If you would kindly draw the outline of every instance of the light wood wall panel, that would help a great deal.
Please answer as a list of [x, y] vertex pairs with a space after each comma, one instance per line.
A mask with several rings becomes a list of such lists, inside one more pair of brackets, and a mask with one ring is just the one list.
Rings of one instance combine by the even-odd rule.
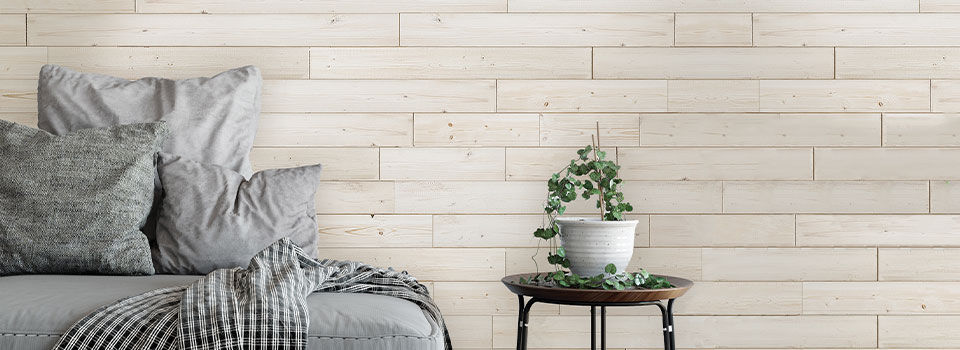
[[593, 76], [597, 79], [694, 79], [833, 79], [834, 61], [833, 49], [828, 48], [729, 48], [725, 47], [711, 48], [614, 48], [598, 47], [593, 50]]
[[[677, 276], [694, 280], [701, 280], [701, 248], [636, 248], [628, 269], [634, 270], [642, 268], [662, 274]], [[544, 246], [539, 249], [535, 248], [506, 248], [506, 273], [510, 274], [553, 271], [552, 266], [547, 263], [547, 250]]]
[[41, 66], [47, 62], [47, 48], [37, 47], [0, 47], [0, 79], [36, 79]]
[[432, 217], [428, 215], [320, 215], [317, 217], [320, 247], [353, 247], [357, 248], [372, 247], [433, 247], [432, 226]]
[[931, 102], [930, 81], [904, 80], [875, 80], [871, 81], [857, 80], [785, 80], [783, 81], [760, 81], [760, 111], [767, 112], [871, 112], [875, 111], [888, 112], [915, 112], [930, 111]]
[[175, 14], [96, 14], [87, 15], [67, 14], [32, 14], [27, 17], [29, 32], [26, 40], [30, 45], [53, 46], [313, 46], [398, 45], [397, 14], [295, 14], [225, 15]]
[[[405, 181], [397, 183], [397, 211], [401, 213], [470, 214], [491, 213], [489, 214], [522, 213], [537, 214], [543, 211], [540, 207], [547, 190], [545, 184], [541, 182], [514, 181], [510, 182], [500, 181]], [[476, 203], [498, 203], [498, 205], [487, 206], [480, 208], [474, 205]]]
[[455, 336], [451, 335], [452, 346], [459, 348], [489, 348], [492, 343], [491, 332], [492, 334], [492, 317], [488, 316], [451, 316], [445, 318], [445, 324], [449, 322], [448, 331], [452, 334], [458, 334]]
[[935, 80], [931, 82], [931, 111], [942, 112], [956, 112], [960, 111], [960, 99], [956, 95], [960, 90], [960, 82], [949, 80]]
[[956, 314], [960, 311], [960, 285], [956, 282], [925, 282], [920, 289], [916, 282], [804, 282], [803, 287], [803, 314], [837, 314], [846, 315], [851, 314], [880, 315], [929, 314]]
[[321, 178], [325, 180], [377, 180], [379, 176], [379, 153], [377, 149], [371, 148], [276, 148], [258, 147], [251, 150], [250, 157], [254, 171], [279, 168], [287, 168], [318, 164], [322, 164]]
[[960, 213], [960, 186], [960, 182], [956, 181], [930, 181], [930, 194], [929, 198], [930, 206], [930, 212], [935, 213]]
[[621, 170], [621, 177], [627, 180], [812, 180], [813, 166], [812, 149], [794, 148], [766, 148], [762, 149], [744, 148], [739, 149], [721, 148], [618, 148], [617, 157]]
[[504, 275], [504, 249], [466, 249], [432, 248], [430, 254], [423, 254], [421, 249], [399, 248], [320, 248], [318, 255], [333, 259], [362, 261], [382, 267], [393, 267], [397, 270], [406, 270], [423, 281], [486, 281], [497, 280]]
[[5, 0], [0, 5], [0, 13], [110, 13], [123, 13], [134, 12], [136, 3], [135, 1], [125, 0], [72, 0], [68, 1], [56, 0]]
[[761, 182], [724, 182], [723, 195], [723, 212], [742, 213], [928, 213], [928, 183], [924, 181], [772, 181]]
[[868, 281], [877, 279], [877, 250], [870, 248], [703, 248], [702, 255], [703, 280], [730, 281]]
[[748, 13], [741, 14], [676, 14], [676, 29], [674, 46], [752, 46], [752, 15]]
[[395, 185], [391, 182], [341, 181], [322, 182], [318, 187], [316, 207], [317, 212], [323, 214], [370, 214], [391, 213], [395, 212], [396, 205], [395, 198]]
[[629, 181], [622, 184], [622, 190], [634, 208], [634, 212], [639, 213], [717, 213], [721, 212], [722, 184], [718, 181]]
[[[502, 283], [498, 282], [435, 282], [433, 297], [437, 305], [444, 315], [515, 315], [517, 306], [517, 296], [505, 288]], [[558, 315], [560, 306], [538, 302], [531, 307], [530, 315]]]
[[25, 125], [32, 127], [37, 127], [38, 121], [38, 116], [34, 113], [2, 113], [0, 116], [0, 120], [5, 120]]
[[[770, 12], [917, 12], [919, 0], [846, 0], [842, 1], [830, 0], [699, 0], [673, 1], [650, 1], [614, 0], [595, 3], [578, 0], [510, 0], [510, 11], [525, 12], [711, 12], [715, 13], [732, 12], [753, 12], [757, 13]], [[948, 4], [955, 0], [923, 0], [925, 10], [937, 8], [944, 6], [927, 4], [928, 2], [944, 4]]]
[[[591, 50], [587, 48], [491, 48], [481, 47], [473, 48], [441, 47], [397, 47], [393, 48], [311, 48], [310, 53], [311, 78], [316, 79], [591, 79]], [[547, 57], [554, 61], [554, 65], [542, 65], [542, 60]]]
[[883, 118], [883, 146], [960, 146], [960, 116], [949, 114], [885, 114]]
[[263, 85], [262, 100], [262, 108], [264, 112], [491, 112], [495, 110], [496, 96], [496, 82], [485, 80], [300, 80], [265, 80]]
[[655, 247], [686, 246], [691, 247], [741, 247], [758, 246], [762, 247], [795, 246], [795, 224], [794, 215], [652, 215], [650, 219], [650, 246]]
[[443, 146], [460, 147], [519, 146], [539, 146], [540, 116], [534, 113], [496, 114], [465, 114], [443, 113], [439, 114], [419, 113], [414, 116], [414, 145], [434, 147]]
[[16, 113], [37, 113], [37, 80], [33, 80], [0, 80], [0, 112], [7, 113], [11, 112]]
[[304, 13], [388, 13], [411, 12], [499, 12], [506, 11], [506, 0], [478, 0], [470, 1], [448, 0], [292, 0], [254, 1], [242, 1], [238, 2], [215, 0], [136, 0], [138, 12], [149, 13]]
[[497, 111], [535, 112], [621, 112], [666, 111], [668, 106], [667, 97], [667, 82], [656, 80], [504, 80], [497, 83]]
[[92, 72], [134, 79], [146, 76], [156, 76], [174, 79], [216, 75], [228, 67], [239, 67], [247, 65], [256, 65], [261, 71], [262, 77], [266, 79], [304, 79], [309, 77], [309, 49], [288, 47], [264, 48], [229, 47], [62, 47], [53, 47], [48, 49], [47, 59], [51, 62], [86, 72]]
[[796, 222], [797, 236], [797, 244], [803, 246], [960, 246], [960, 237], [956, 233], [960, 228], [960, 217], [953, 215], [799, 215]]
[[400, 14], [400, 46], [667, 46], [673, 44], [674, 26], [674, 16], [670, 14], [588, 14], [584, 15], [564, 14], [481, 14], [459, 13]]
[[413, 114], [401, 113], [357, 114], [277, 114], [269, 113], [261, 115], [255, 141], [255, 146], [292, 147], [340, 147], [412, 146], [413, 136]]
[[26, 44], [26, 18], [24, 15], [12, 14], [3, 14], [0, 10], [0, 46], [22, 46]]
[[948, 348], [960, 346], [960, 334], [955, 331], [955, 327], [960, 321], [960, 316], [879, 316], [878, 321], [878, 346], [892, 348], [920, 347], [935, 348]]
[[960, 2], [953, 0], [923, 0], [920, 4], [920, 12], [960, 12]]
[[502, 180], [505, 176], [505, 151], [501, 148], [386, 148], [380, 151], [380, 178], [386, 180]]
[[591, 136], [600, 136], [599, 145], [603, 147], [616, 146], [640, 146], [640, 134], [639, 119], [637, 114], [542, 114], [540, 120], [540, 146], [557, 146], [576, 147], [581, 148], [592, 143]]
[[[570, 160], [578, 157], [576, 152], [579, 148], [508, 148], [506, 151], [506, 180], [526, 180], [537, 181], [549, 178], [554, 174], [560, 172], [563, 165], [569, 164]], [[615, 160], [617, 153], [608, 153], [607, 159], [611, 160]]]
[[880, 248], [878, 254], [878, 267], [879, 281], [955, 281], [960, 279], [960, 249], [952, 248]]
[[641, 143], [645, 146], [852, 146], [880, 146], [881, 116], [876, 114], [668, 114], [640, 114]]
[[673, 112], [755, 112], [759, 111], [759, 81], [751, 80], [673, 80], [668, 82], [668, 111]]
[[898, 149], [884, 149], [880, 148], [866, 149], [839, 149], [821, 148], [816, 150], [815, 155], [816, 170], [815, 178], [819, 180], [937, 180], [960, 179], [960, 168], [952, 162], [960, 156], [960, 149], [926, 148]]
[[877, 78], [888, 79], [953, 79], [960, 78], [960, 48], [952, 47], [908, 47], [862, 48], [850, 47], [836, 49], [836, 70], [837, 78], [846, 79], [873, 79]]
[[859, 14], [754, 14], [754, 40], [756, 46], [955, 46], [960, 44], [960, 14], [894, 14], [863, 13]]

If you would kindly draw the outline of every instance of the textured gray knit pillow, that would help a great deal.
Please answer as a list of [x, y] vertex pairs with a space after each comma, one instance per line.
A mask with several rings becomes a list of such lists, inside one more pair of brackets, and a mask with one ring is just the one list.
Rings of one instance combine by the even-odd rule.
[[319, 182], [320, 165], [260, 171], [247, 180], [236, 172], [213, 165], [199, 163], [161, 152], [158, 167], [164, 192], [157, 229], [158, 256], [157, 264], [161, 272], [180, 274], [205, 274], [219, 268], [245, 267], [256, 253], [283, 237], [289, 237], [312, 256], [316, 255], [318, 233], [315, 215], [315, 196]]
[[135, 124], [101, 129], [87, 129], [59, 136], [10, 122], [0, 120], [0, 275], [39, 273], [78, 274], [153, 274], [154, 270], [146, 237], [139, 230], [150, 210], [154, 191], [155, 155], [167, 131], [164, 123]]

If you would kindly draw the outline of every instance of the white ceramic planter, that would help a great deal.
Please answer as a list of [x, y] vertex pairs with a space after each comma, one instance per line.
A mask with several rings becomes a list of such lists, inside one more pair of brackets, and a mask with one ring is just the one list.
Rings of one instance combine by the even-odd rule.
[[597, 218], [560, 217], [555, 220], [560, 230], [558, 237], [567, 257], [571, 262], [570, 270], [581, 276], [593, 276], [603, 273], [606, 265], [613, 262], [619, 271], [624, 271], [633, 254], [635, 231], [638, 220], [618, 221], [602, 221]]

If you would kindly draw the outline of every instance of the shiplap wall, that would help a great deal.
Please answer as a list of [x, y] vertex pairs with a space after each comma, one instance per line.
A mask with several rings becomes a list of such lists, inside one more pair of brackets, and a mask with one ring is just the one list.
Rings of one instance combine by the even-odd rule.
[[[504, 274], [532, 271], [536, 242], [529, 232], [539, 224], [546, 177], [586, 143], [599, 120], [602, 143], [624, 168], [625, 190], [640, 220], [634, 266], [695, 279], [698, 285], [678, 303], [678, 344], [685, 348], [960, 348], [960, 181], [960, 117], [952, 114], [960, 105], [960, 0], [289, 0], [259, 1], [197, 0], [0, 0], [0, 117], [36, 125], [36, 71], [46, 62], [131, 78], [152, 75], [176, 78], [212, 74], [238, 65], [257, 64], [264, 71], [263, 114], [253, 156], [257, 169], [321, 162], [326, 164], [318, 201], [322, 255], [406, 269], [429, 283], [450, 325], [456, 348], [511, 348], [515, 343], [516, 299], [497, 282]], [[531, 345], [538, 348], [586, 347], [589, 322], [583, 308], [537, 305], [532, 318]], [[614, 348], [658, 348], [662, 344], [655, 309], [611, 309], [609, 343]], [[589, 212], [589, 206], [577, 204], [573, 212]]]

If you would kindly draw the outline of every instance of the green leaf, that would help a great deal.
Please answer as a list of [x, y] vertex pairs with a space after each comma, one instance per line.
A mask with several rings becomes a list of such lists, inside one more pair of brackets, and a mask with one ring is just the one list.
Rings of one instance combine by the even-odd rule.
[[[565, 249], [561, 247], [558, 247], [556, 253], [557, 253], [556, 255], [561, 257], [565, 257]], [[572, 275], [575, 276], [577, 275]]]
[[615, 265], [611, 263], [609, 264], [607, 264], [604, 271], [610, 274], [615, 274], [617, 271], [617, 269]]
[[606, 155], [606, 152], [604, 151], [596, 151], [598, 158], [602, 160], [605, 159]]

